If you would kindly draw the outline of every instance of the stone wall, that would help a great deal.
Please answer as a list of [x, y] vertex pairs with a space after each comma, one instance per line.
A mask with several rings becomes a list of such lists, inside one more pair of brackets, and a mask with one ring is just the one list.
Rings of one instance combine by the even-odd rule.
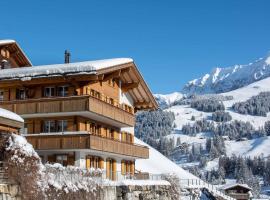
[[0, 200], [21, 200], [21, 193], [20, 189], [18, 185], [6, 184], [0, 184]]
[[153, 185], [145, 186], [133, 185], [131, 186], [108, 186], [103, 188], [101, 192], [101, 199], [104, 200], [170, 200], [172, 199], [170, 193], [169, 193], [171, 185]]

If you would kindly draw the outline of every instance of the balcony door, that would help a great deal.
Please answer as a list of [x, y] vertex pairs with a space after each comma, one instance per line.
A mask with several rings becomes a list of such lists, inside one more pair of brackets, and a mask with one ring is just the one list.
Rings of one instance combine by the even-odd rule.
[[107, 179], [114, 180], [116, 180], [117, 170], [117, 165], [116, 160], [109, 158], [106, 161], [106, 175]]

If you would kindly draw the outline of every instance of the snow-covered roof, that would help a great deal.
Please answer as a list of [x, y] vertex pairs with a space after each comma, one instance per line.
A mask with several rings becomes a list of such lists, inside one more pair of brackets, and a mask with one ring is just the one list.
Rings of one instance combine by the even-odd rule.
[[0, 117], [15, 121], [20, 122], [22, 122], [23, 124], [24, 121], [20, 116], [14, 113], [4, 109], [0, 108]]
[[220, 189], [225, 190], [233, 188], [237, 186], [239, 186], [245, 188], [249, 190], [253, 190], [246, 184], [232, 183], [233, 184], [229, 184], [221, 186]]
[[75, 63], [61, 64], [48, 65], [28, 67], [15, 68], [11, 69], [5, 69], [1, 70], [0, 76], [0, 80], [6, 80], [10, 79], [15, 80], [30, 80], [33, 78], [40, 78], [50, 76], [76, 75], [85, 74], [96, 74], [98, 70], [115, 66], [129, 63], [134, 61], [130, 58], [113, 58], [115, 59], [110, 59], [91, 61], [79, 62]]
[[15, 40], [5, 39], [7, 40], [0, 40], [0, 45], [4, 45], [13, 43], [17, 43], [16, 42]]
[[16, 56], [20, 55], [22, 55], [18, 57], [21, 57], [21, 59], [25, 60], [26, 63], [24, 63], [25, 65], [23, 66], [32, 66], [32, 64], [30, 60], [26, 55], [19, 45], [15, 40], [10, 39], [6, 39], [4, 40], [0, 40], [0, 46], [8, 45], [11, 44], [15, 44], [16, 48], [15, 46], [15, 51], [19, 51], [16, 55]]

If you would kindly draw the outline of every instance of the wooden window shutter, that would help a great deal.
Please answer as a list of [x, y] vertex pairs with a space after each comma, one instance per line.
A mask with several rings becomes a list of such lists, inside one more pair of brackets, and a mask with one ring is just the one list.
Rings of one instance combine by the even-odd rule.
[[112, 160], [112, 180], [116, 180], [117, 176], [116, 178], [117, 174], [117, 164], [116, 160]]
[[109, 180], [111, 172], [110, 165], [110, 161], [108, 158], [106, 161], [106, 176]]
[[135, 161], [132, 161], [131, 163], [131, 167], [130, 171], [131, 175], [134, 175], [135, 173]]
[[122, 160], [121, 163], [121, 174], [124, 175], [126, 174], [126, 171], [125, 160]]
[[104, 169], [104, 162], [103, 158], [99, 158], [99, 167], [100, 169]]

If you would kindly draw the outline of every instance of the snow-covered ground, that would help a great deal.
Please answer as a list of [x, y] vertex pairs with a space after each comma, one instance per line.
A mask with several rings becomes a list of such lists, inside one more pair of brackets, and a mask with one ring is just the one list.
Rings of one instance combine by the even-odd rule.
[[227, 155], [230, 156], [234, 154], [238, 156], [238, 155], [250, 157], [258, 156], [262, 155], [265, 156], [265, 157], [270, 155], [270, 136], [266, 137], [263, 137], [251, 140], [243, 141], [235, 142], [237, 141], [227, 141], [225, 142], [226, 150]]
[[[231, 96], [234, 98], [231, 100], [223, 101], [226, 111], [230, 113], [234, 121], [235, 120], [239, 120], [247, 122], [249, 122], [256, 128], [263, 126], [266, 121], [270, 120], [270, 114], [266, 117], [246, 115], [243, 115], [235, 112], [231, 110], [232, 105], [237, 102], [245, 101], [253, 96], [257, 95], [261, 92], [270, 91], [270, 78], [266, 78], [266, 79], [261, 80], [244, 87], [225, 93], [220, 94], [226, 96]], [[195, 120], [199, 120], [203, 118], [207, 118], [211, 117], [211, 113], [202, 112], [197, 110], [190, 107], [190, 105], [177, 105], [167, 108], [166, 111], [170, 111], [175, 113], [175, 118], [176, 130], [181, 130], [183, 125], [189, 123], [191, 124], [195, 122], [191, 120], [191, 116], [195, 116]], [[169, 98], [165, 101], [169, 101], [170, 97], [167, 97]]]
[[149, 159], [140, 159], [136, 160], [136, 170], [138, 170], [144, 172], [148, 172], [151, 174], [165, 174], [174, 173], [181, 179], [197, 179], [199, 178], [195, 176], [183, 169], [153, 148], [140, 140], [136, 138], [135, 139], [135, 143], [142, 145], [148, 146], [149, 148]]
[[[262, 80], [255, 82], [247, 86], [228, 92], [220, 94], [226, 96], [231, 96], [234, 98], [232, 100], [228, 100], [223, 102], [225, 106], [226, 111], [229, 112], [233, 119], [234, 120], [239, 120], [249, 122], [257, 129], [263, 126], [265, 122], [270, 120], [270, 114], [268, 113], [267, 117], [244, 115], [234, 112], [231, 108], [234, 103], [248, 100], [250, 98], [257, 95], [261, 92], [270, 91], [270, 77]], [[169, 138], [174, 138], [176, 143], [178, 137], [180, 137], [181, 143], [186, 143], [190, 145], [195, 144], [201, 144], [205, 146], [207, 138], [212, 136], [208, 133], [199, 133], [194, 137], [182, 134], [181, 131], [183, 125], [190, 123], [191, 124], [195, 122], [190, 119], [194, 116], [196, 121], [205, 118], [210, 120], [212, 113], [208, 113], [199, 111], [190, 107], [190, 105], [175, 105], [177, 106], [172, 106], [166, 109], [166, 111], [170, 111], [175, 113], [175, 118], [176, 118], [174, 122], [176, 126], [174, 133], [166, 137]], [[255, 156], [259, 156], [263, 154], [265, 157], [270, 155], [270, 137], [264, 137], [251, 140], [243, 141], [235, 142], [237, 141], [225, 141], [227, 155], [230, 156], [234, 154], [237, 155], [254, 157]], [[218, 160], [208, 161], [205, 170], [209, 171], [212, 169], [217, 169], [218, 165]], [[197, 163], [184, 163], [180, 160], [176, 162], [184, 168], [190, 165], [193, 166]], [[169, 101], [170, 97], [169, 98], [165, 101]], [[163, 98], [167, 98], [164, 95]]]

